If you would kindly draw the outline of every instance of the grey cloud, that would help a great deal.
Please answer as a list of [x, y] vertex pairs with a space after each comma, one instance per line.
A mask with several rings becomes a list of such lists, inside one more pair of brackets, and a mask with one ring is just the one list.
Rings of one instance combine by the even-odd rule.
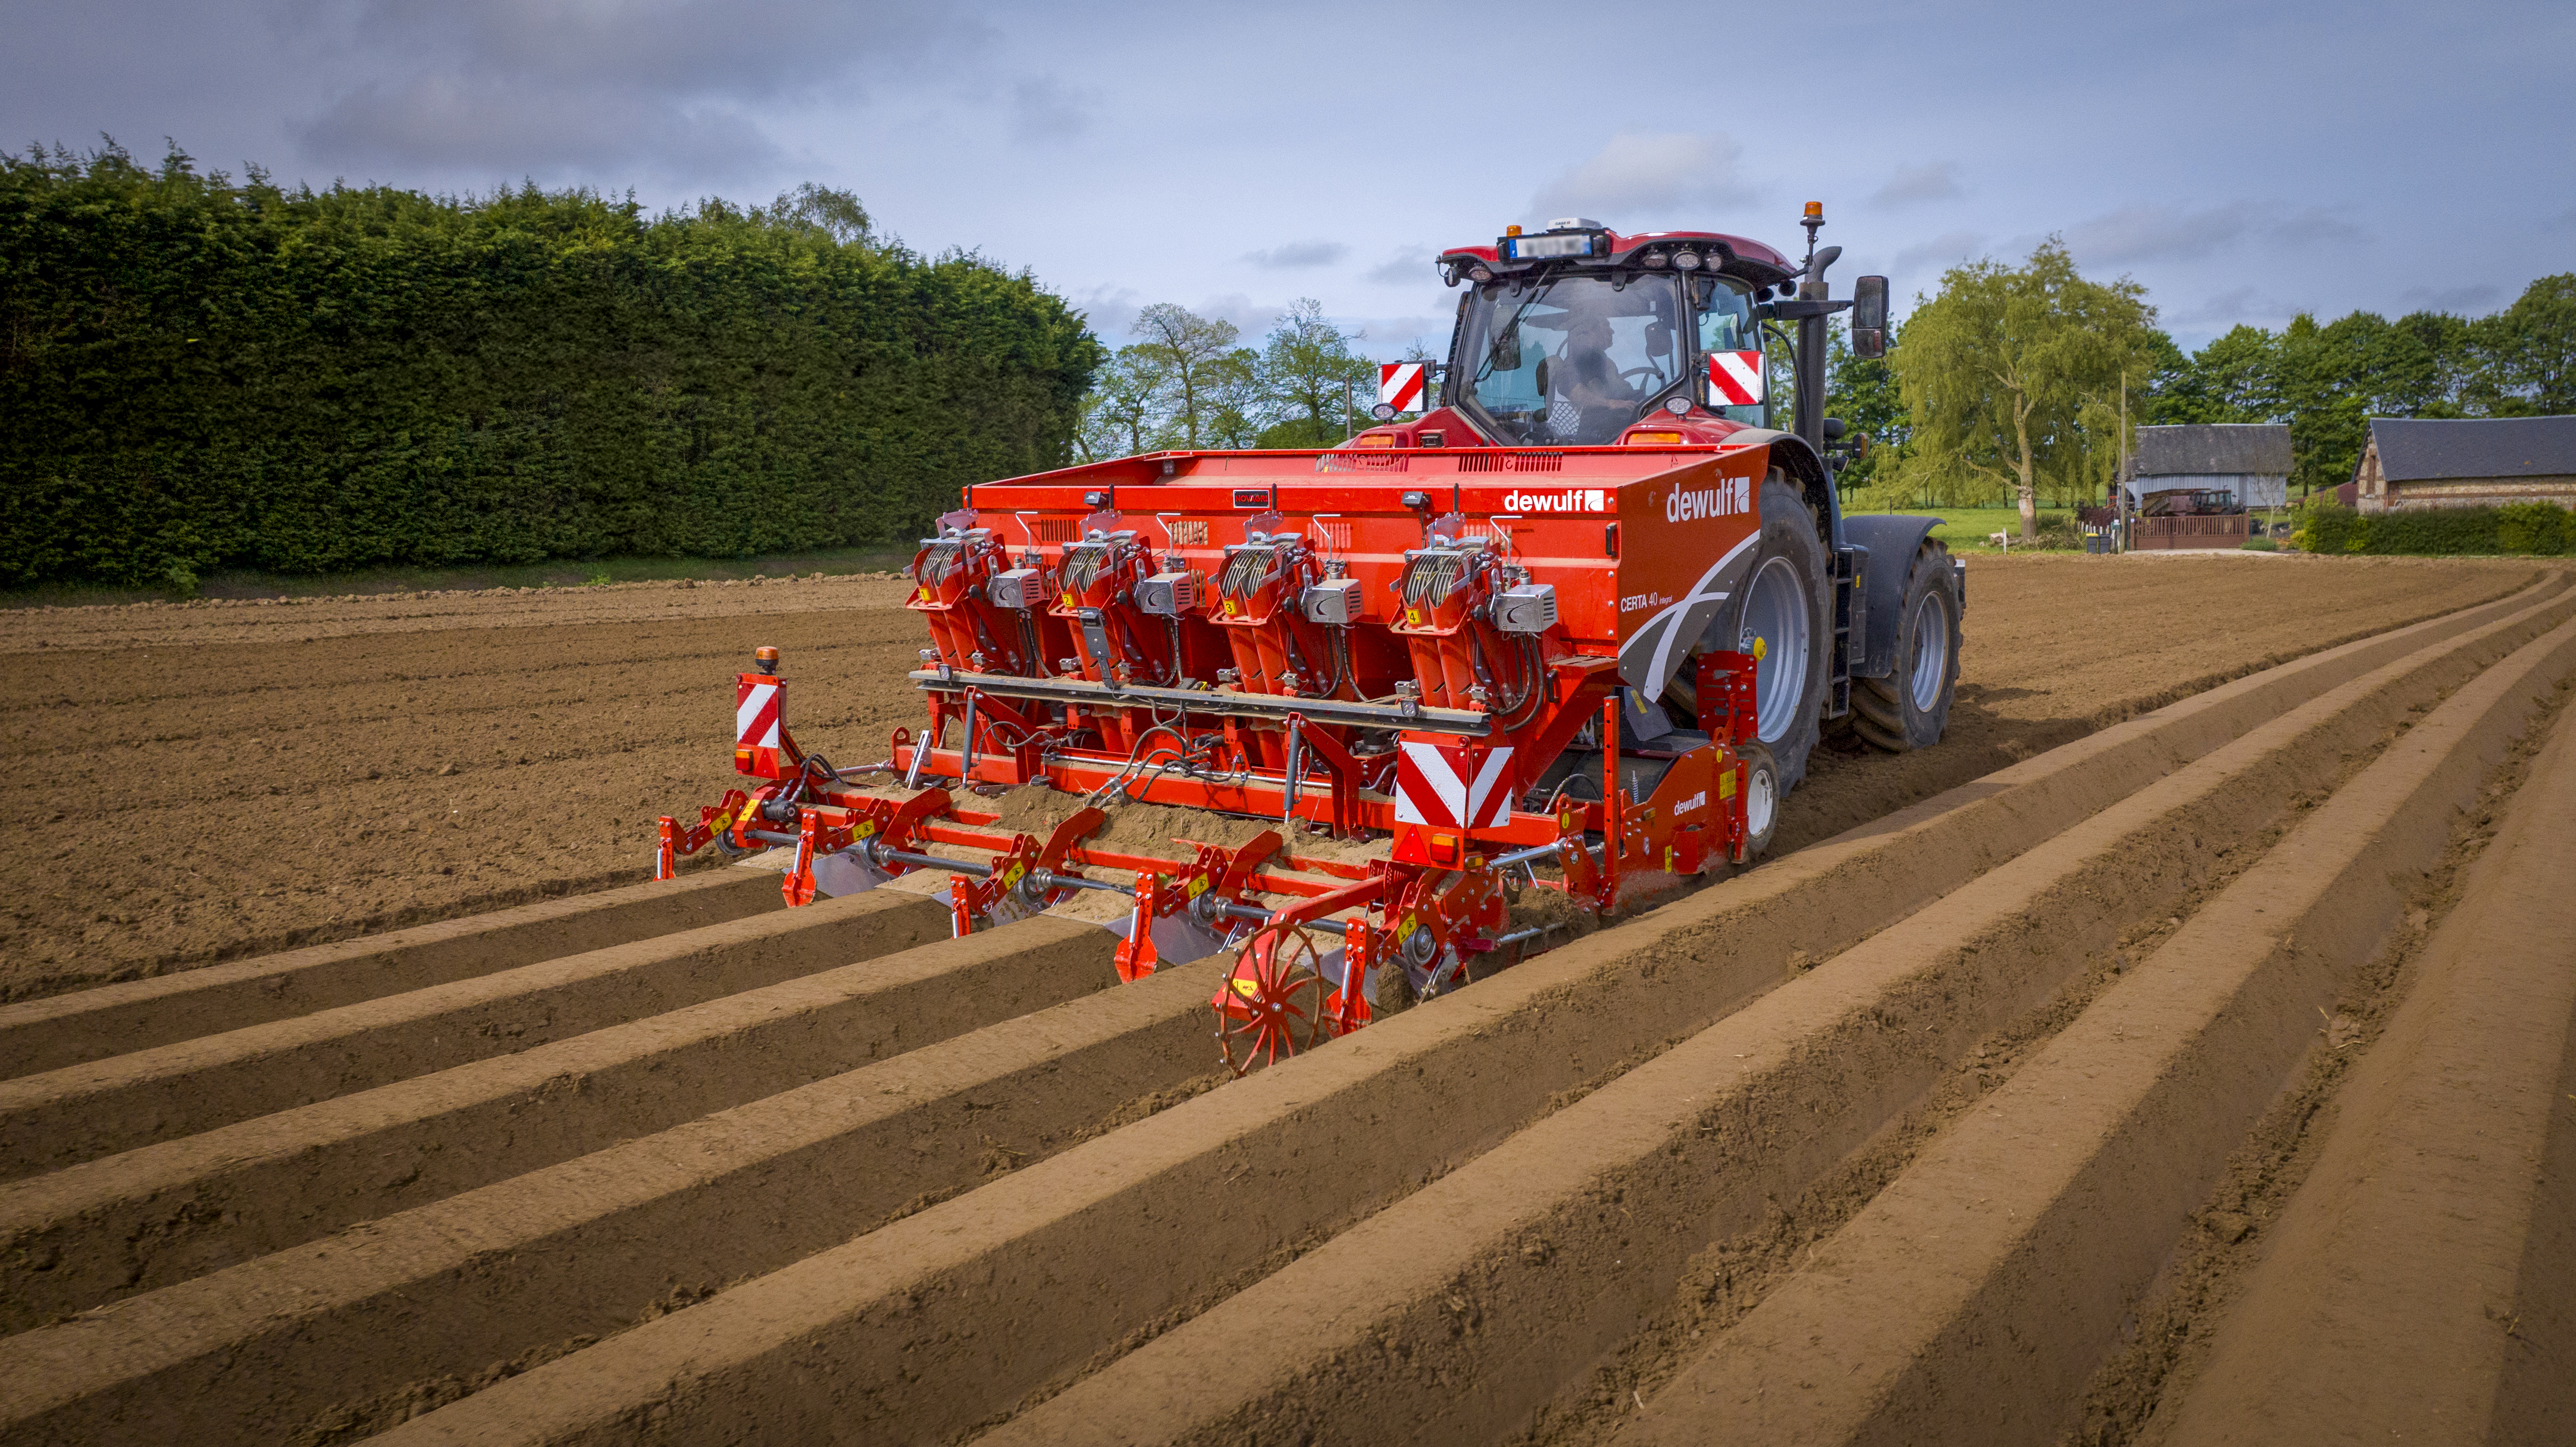
[[1708, 212], [1751, 201], [1758, 191], [1740, 175], [1741, 143], [1723, 133], [1631, 133], [1615, 134], [1598, 152], [1542, 186], [1530, 201], [1530, 218], [1535, 224], [1569, 214], [1587, 215], [1625, 231], [1648, 229], [1656, 224], [1707, 225], [1717, 219]]
[[1136, 318], [1148, 301], [1141, 292], [1128, 287], [1100, 286], [1072, 295], [1070, 299], [1084, 316], [1094, 333], [1113, 346], [1131, 337]]
[[1893, 264], [1894, 271], [1901, 274], [1912, 274], [1927, 268], [1943, 268], [1965, 261], [1982, 252], [1985, 246], [1985, 238], [1977, 232], [1951, 231], [1900, 249]]
[[2130, 205], [2067, 228], [2063, 236], [2070, 251], [2081, 262], [2093, 265], [2123, 265], [2143, 261], [2183, 260], [2201, 258], [2245, 235], [2258, 222], [2256, 207], [2239, 202], [2197, 210], [2158, 204]]
[[985, 28], [935, 6], [802, 0], [373, 0], [354, 9], [347, 23], [347, 41], [359, 50], [429, 68], [461, 66], [471, 73], [696, 95], [766, 97], [802, 91], [876, 63], [987, 38]]
[[1955, 163], [1945, 160], [1901, 167], [1871, 198], [1880, 205], [1895, 206], [1953, 198], [1962, 194]]
[[1020, 81], [1010, 94], [1013, 137], [1022, 141], [1070, 140], [1090, 129], [1100, 114], [1101, 101], [1096, 92], [1067, 85], [1049, 76]]
[[1386, 261], [1364, 273], [1364, 280], [1381, 285], [1405, 285], [1418, 283], [1433, 274], [1431, 265], [1434, 254], [1430, 248], [1408, 247], [1399, 250]]
[[1191, 309], [1200, 315], [1232, 322], [1240, 331], [1243, 345], [1256, 345], [1275, 326], [1287, 308], [1281, 305], [1258, 303], [1242, 293], [1232, 293], [1207, 299]]
[[2085, 264], [2120, 266], [2139, 262], [2200, 260], [2249, 237], [2292, 249], [2368, 241], [2370, 235], [2337, 207], [2310, 207], [2290, 214], [2259, 203], [2239, 201], [2198, 209], [2166, 204], [2132, 204], [2076, 224], [2063, 234], [2071, 252]]
[[2275, 241], [2297, 247], [2363, 243], [2372, 239], [2370, 233], [2342, 213], [2340, 208], [2312, 207], [2289, 216], [2271, 226], [2268, 233]]
[[2491, 284], [2475, 283], [2443, 288], [2415, 287], [2401, 293], [2401, 301], [2411, 310], [2426, 310], [2467, 315], [2482, 315], [2496, 309], [2504, 299], [2504, 289]]
[[1271, 248], [1247, 253], [1243, 259], [1258, 266], [1271, 269], [1300, 269], [1328, 266], [1339, 262], [1348, 254], [1349, 248], [1341, 243], [1318, 239], [1287, 243]]
[[846, 98], [907, 61], [913, 70], [982, 36], [981, 27], [931, 7], [776, 0], [374, 0], [346, 11], [298, 0], [288, 7], [329, 72], [353, 79], [293, 129], [307, 156], [341, 167], [399, 162], [491, 167], [516, 176], [551, 167], [598, 173], [645, 171], [680, 180], [735, 180], [770, 173], [783, 157], [750, 108], [820, 98]]
[[2288, 309], [2279, 304], [2260, 300], [2254, 287], [2243, 286], [2212, 295], [2196, 304], [2166, 312], [2162, 320], [2170, 325], [2180, 327], [2203, 327], [2222, 330], [2244, 322], [2269, 319], [2286, 314]]
[[542, 92], [478, 85], [445, 75], [431, 75], [392, 88], [369, 84], [347, 94], [299, 131], [306, 154], [335, 165], [455, 166], [487, 169], [499, 183], [558, 166], [590, 170], [613, 167], [642, 169], [678, 180], [716, 179], [775, 167], [781, 151], [752, 121], [725, 107], [667, 107], [627, 97]]

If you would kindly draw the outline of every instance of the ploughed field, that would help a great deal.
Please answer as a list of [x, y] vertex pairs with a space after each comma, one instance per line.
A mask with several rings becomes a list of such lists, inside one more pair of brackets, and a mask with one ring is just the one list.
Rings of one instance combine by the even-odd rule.
[[731, 677], [757, 642], [781, 647], [798, 736], [842, 765], [872, 761], [919, 706], [903, 680], [920, 634], [882, 578], [0, 615], [12, 829], [0, 1095], [0, 1439], [14, 1441], [2152, 1441], [2563, 1437], [2576, 1405], [2576, 830], [2576, 590], [2568, 573], [2492, 562], [2037, 557], [1972, 561], [1961, 699], [1944, 745], [1912, 756], [1831, 755], [1786, 806], [1773, 859], [1238, 1082], [1214, 1070], [1210, 959], [1117, 987], [1105, 930], [1049, 915], [950, 940], [942, 902], [895, 888], [783, 910], [773, 874], [712, 864], [641, 884], [655, 814], [690, 814], [729, 785]]

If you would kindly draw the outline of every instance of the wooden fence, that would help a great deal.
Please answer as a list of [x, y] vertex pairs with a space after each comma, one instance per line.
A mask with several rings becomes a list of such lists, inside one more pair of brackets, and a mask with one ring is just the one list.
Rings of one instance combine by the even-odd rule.
[[2250, 514], [2241, 513], [2229, 515], [2206, 515], [2139, 517], [2133, 520], [2130, 546], [2136, 550], [2163, 550], [2197, 548], [2240, 548], [2249, 538]]

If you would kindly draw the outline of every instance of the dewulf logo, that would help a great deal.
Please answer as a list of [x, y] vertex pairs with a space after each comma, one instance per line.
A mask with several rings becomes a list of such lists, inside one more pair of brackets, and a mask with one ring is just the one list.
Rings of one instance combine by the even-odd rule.
[[1668, 523], [1704, 518], [1745, 514], [1751, 511], [1750, 478], [1721, 479], [1715, 488], [1686, 491], [1677, 489], [1668, 495], [1665, 510]]
[[1604, 491], [1600, 489], [1571, 489], [1555, 494], [1535, 494], [1515, 492], [1505, 496], [1504, 505], [1507, 510], [1520, 513], [1547, 512], [1600, 512], [1605, 510]]
[[1676, 818], [1704, 807], [1707, 801], [1707, 794], [1704, 789], [1692, 796], [1679, 802], [1674, 808], [1673, 813]]

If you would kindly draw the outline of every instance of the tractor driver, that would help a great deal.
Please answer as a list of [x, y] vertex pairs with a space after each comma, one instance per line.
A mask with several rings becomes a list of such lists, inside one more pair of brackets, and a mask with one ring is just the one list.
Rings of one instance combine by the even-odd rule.
[[1620, 377], [1620, 369], [1609, 354], [1615, 339], [1608, 317], [1596, 313], [1579, 320], [1568, 334], [1560, 365], [1553, 370], [1562, 396], [1586, 413], [1596, 408], [1616, 406], [1633, 408], [1636, 398], [1635, 389]]

